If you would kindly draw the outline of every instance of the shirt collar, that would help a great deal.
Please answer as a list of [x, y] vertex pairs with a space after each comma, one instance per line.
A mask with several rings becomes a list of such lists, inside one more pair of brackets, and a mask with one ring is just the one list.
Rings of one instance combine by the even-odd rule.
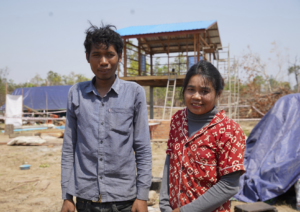
[[[96, 77], [93, 77], [93, 78], [85, 89], [86, 94], [87, 93], [91, 93], [90, 92], [94, 91], [95, 95], [97, 93], [94, 84], [96, 80]], [[119, 90], [121, 81], [120, 80], [116, 74], [115, 76], [116, 78], [110, 90], [109, 89], [109, 93], [111, 89], [115, 91], [118, 95], [119, 94]]]

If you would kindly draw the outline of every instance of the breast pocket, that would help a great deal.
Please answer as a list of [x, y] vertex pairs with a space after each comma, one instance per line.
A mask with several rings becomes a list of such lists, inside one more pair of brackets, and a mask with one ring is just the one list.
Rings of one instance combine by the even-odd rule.
[[216, 182], [216, 173], [217, 163], [216, 156], [214, 151], [208, 147], [204, 146], [203, 146], [199, 148], [198, 147], [196, 154], [195, 153], [195, 158], [194, 169], [196, 169], [197, 170], [195, 174], [196, 177], [200, 180], [214, 182]]
[[133, 108], [110, 108], [109, 111], [109, 120], [110, 130], [119, 134], [126, 135], [128, 135], [132, 127], [133, 118], [134, 112]]

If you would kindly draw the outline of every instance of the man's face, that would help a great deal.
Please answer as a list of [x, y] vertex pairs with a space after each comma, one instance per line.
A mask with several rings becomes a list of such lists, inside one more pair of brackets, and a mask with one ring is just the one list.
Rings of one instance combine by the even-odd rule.
[[111, 79], [115, 77], [115, 73], [117, 69], [119, 61], [120, 62], [121, 62], [122, 56], [122, 54], [118, 55], [113, 45], [110, 45], [107, 50], [105, 45], [103, 45], [99, 48], [94, 47], [93, 45], [89, 56], [87, 53], [86, 56], [88, 63], [90, 63], [91, 69], [95, 75], [99, 80], [107, 80]]

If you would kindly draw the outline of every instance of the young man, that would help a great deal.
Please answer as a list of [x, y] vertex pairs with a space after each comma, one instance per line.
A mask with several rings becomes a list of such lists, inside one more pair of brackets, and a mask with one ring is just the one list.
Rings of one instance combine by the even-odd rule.
[[144, 89], [136, 83], [120, 80], [115, 73], [122, 56], [123, 43], [120, 35], [113, 30], [111, 25], [103, 26], [99, 28], [92, 25], [86, 32], [86, 39], [84, 43], [86, 51], [86, 58], [95, 76], [91, 81], [76, 84], [70, 89], [68, 97], [67, 114], [62, 152], [61, 170], [61, 180], [63, 204], [61, 212], [76, 211], [72, 196], [76, 196], [76, 208], [78, 212], [87, 211], [143, 212], [147, 211], [147, 204], [148, 194], [151, 183], [152, 157], [151, 151], [147, 109]]

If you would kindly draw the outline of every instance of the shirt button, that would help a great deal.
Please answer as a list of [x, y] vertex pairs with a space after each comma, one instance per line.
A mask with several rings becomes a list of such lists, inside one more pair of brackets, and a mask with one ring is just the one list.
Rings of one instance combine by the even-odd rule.
[[180, 193], [182, 193], [182, 190], [180, 190]]
[[103, 122], [101, 122], [101, 125], [103, 125]]
[[102, 161], [102, 158], [100, 158], [100, 161]]
[[101, 139], [100, 143], [102, 144], [103, 142]]
[[101, 181], [102, 180], [102, 176], [100, 176]]
[[104, 103], [102, 103], [102, 106], [104, 106]]
[[182, 166], [181, 169], [182, 170], [185, 168]]

